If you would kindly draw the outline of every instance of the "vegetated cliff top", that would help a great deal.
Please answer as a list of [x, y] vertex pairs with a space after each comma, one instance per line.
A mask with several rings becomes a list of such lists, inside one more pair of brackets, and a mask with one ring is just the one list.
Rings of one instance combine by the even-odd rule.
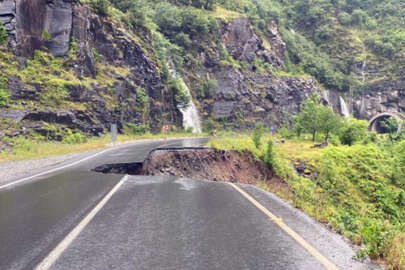
[[[183, 0], [161, 1], [139, 0], [111, 0], [115, 7], [133, 16], [134, 23], [156, 28], [162, 33], [174, 44], [186, 49], [195, 35], [207, 35], [206, 30], [212, 25], [211, 17], [218, 18], [225, 20], [243, 16], [249, 18], [250, 22], [258, 32], [266, 32], [268, 23], [272, 21], [276, 22], [287, 45], [288, 54], [285, 65], [285, 71], [295, 74], [307, 73], [313, 76], [327, 88], [343, 91], [355, 90], [360, 91], [372, 86], [378, 81], [390, 79], [402, 79], [402, 71], [400, 67], [404, 65], [405, 19], [405, 2], [398, 0], [362, 0], [352, 1], [344, 0], [338, 1], [326, 0], [255, 0], [232, 1], [228, 0]], [[188, 7], [195, 7], [203, 12], [199, 13]], [[191, 19], [188, 15], [195, 15]]]

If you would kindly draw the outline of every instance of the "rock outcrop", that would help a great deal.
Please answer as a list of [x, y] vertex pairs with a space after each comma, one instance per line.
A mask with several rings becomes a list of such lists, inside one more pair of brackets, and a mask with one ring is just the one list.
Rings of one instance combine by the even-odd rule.
[[[211, 48], [200, 53], [198, 57], [204, 64], [203, 76], [216, 80], [217, 85], [211, 98], [199, 100], [201, 109], [205, 118], [211, 118], [224, 122], [237, 128], [250, 128], [258, 122], [263, 122], [267, 125], [279, 126], [284, 121], [289, 120], [291, 116], [299, 111], [299, 106], [304, 99], [319, 90], [313, 80], [274, 74], [284, 64], [286, 44], [282, 41], [276, 25], [272, 22], [268, 26], [268, 35], [263, 37], [257, 35], [246, 18], [239, 18], [221, 25], [219, 32], [221, 45], [240, 66], [236, 66], [221, 60], [221, 51], [212, 52]], [[256, 67], [257, 62], [266, 67]], [[259, 72], [259, 68], [264, 69]]]
[[[22, 122], [20, 127], [35, 125], [40, 126], [44, 123], [59, 125], [75, 130], [79, 130], [90, 135], [97, 135], [108, 130], [111, 123], [118, 122], [121, 129], [123, 122], [142, 123], [147, 120], [153, 130], [159, 130], [163, 122], [176, 124], [181, 123], [181, 117], [164, 85], [164, 79], [154, 54], [150, 34], [142, 29], [137, 29], [138, 33], [126, 29], [110, 19], [100, 17], [75, 0], [2, 0], [0, 4], [0, 22], [5, 25], [9, 36], [9, 46], [14, 54], [14, 61], [19, 62], [19, 69], [24, 69], [26, 61], [33, 57], [35, 50], [46, 50], [55, 57], [63, 58], [63, 68], [70, 72], [76, 83], [69, 83], [64, 86], [67, 93], [66, 102], [80, 104], [81, 109], [61, 108], [49, 105], [42, 99], [46, 84], [24, 80], [18, 73], [6, 78], [12, 101], [11, 108], [2, 108], [2, 115], [7, 116], [15, 114], [14, 103], [24, 107], [24, 118], [6, 117], [10, 121]], [[145, 108], [139, 108], [137, 101], [137, 89], [143, 89], [148, 98]]]

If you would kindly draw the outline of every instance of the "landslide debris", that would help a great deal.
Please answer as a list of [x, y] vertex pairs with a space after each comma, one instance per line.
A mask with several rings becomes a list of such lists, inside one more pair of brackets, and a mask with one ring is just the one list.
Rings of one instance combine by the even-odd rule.
[[234, 182], [249, 184], [255, 183], [259, 181], [268, 181], [272, 179], [275, 174], [262, 162], [256, 160], [250, 152], [241, 152], [230, 150], [219, 150], [208, 148], [200, 148], [196, 149], [185, 148], [181, 149], [156, 149], [150, 153], [143, 163], [130, 163], [108, 164], [102, 165], [92, 170], [103, 173], [115, 173], [135, 175], [167, 175], [215, 181]]

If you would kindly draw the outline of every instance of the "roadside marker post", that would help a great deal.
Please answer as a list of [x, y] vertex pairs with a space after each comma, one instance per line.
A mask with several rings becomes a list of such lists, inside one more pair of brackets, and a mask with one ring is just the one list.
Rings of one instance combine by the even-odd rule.
[[117, 132], [118, 134], [117, 124], [111, 124], [111, 135], [112, 143], [115, 144], [117, 140]]

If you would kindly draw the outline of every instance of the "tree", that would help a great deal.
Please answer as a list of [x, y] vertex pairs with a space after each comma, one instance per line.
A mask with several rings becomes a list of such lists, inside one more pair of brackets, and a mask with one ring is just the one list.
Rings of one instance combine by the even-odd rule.
[[309, 132], [312, 136], [312, 140], [315, 141], [316, 135], [318, 133], [323, 133], [325, 136], [325, 141], [329, 139], [331, 133], [336, 131], [340, 129], [341, 123], [340, 116], [336, 115], [333, 111], [329, 106], [325, 106], [321, 104], [319, 96], [316, 93], [303, 102], [301, 105], [301, 109], [300, 113], [295, 116], [293, 121], [294, 125], [293, 128], [296, 133], [298, 137], [304, 132]]
[[340, 126], [340, 117], [334, 113], [332, 109], [328, 106], [322, 106], [319, 110], [320, 131], [324, 133], [325, 135], [325, 140], [326, 142], [329, 138], [330, 134], [335, 131], [339, 130]]
[[319, 132], [321, 128], [320, 117], [320, 112], [322, 105], [320, 103], [320, 99], [318, 95], [314, 94], [303, 102], [301, 105], [301, 110], [299, 114], [295, 118], [295, 122], [297, 126], [300, 126], [301, 130], [299, 131], [306, 131], [312, 134], [312, 140], [315, 141], [316, 136], [317, 132]]

